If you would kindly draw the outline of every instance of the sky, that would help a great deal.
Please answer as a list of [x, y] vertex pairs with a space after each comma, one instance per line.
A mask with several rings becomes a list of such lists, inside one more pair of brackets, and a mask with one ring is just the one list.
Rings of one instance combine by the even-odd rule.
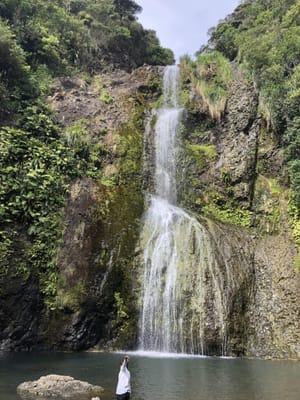
[[207, 33], [210, 28], [217, 25], [218, 21], [224, 18], [234, 10], [241, 0], [135, 0], [143, 9], [142, 13], [138, 14], [138, 19], [146, 29], [151, 29], [155, 30], [162, 46], [172, 49], [178, 61], [180, 56], [186, 54], [192, 56], [202, 45], [206, 43], [208, 38]]

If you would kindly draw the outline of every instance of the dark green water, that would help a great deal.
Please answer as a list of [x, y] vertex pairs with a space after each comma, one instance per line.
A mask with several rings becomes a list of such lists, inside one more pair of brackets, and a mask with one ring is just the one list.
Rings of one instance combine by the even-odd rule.
[[[149, 357], [141, 354], [131, 353], [130, 367], [132, 378], [132, 400], [300, 400], [300, 363], [285, 361], [266, 361], [233, 359], [180, 357], [175, 358], [161, 357]], [[16, 386], [21, 382], [38, 378], [42, 375], [53, 373], [69, 375], [82, 380], [86, 380], [92, 383], [101, 385], [107, 390], [101, 400], [113, 399], [121, 354], [95, 353], [28, 353], [0, 354], [0, 400], [14, 400], [19, 399], [16, 393]]]

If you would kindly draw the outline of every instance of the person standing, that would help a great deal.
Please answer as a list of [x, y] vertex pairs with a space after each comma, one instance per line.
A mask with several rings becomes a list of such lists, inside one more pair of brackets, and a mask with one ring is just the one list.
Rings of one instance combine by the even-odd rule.
[[130, 400], [131, 390], [131, 386], [130, 381], [131, 377], [130, 372], [128, 369], [129, 357], [128, 355], [125, 355], [123, 362], [121, 362], [120, 369], [118, 377], [118, 381], [116, 391], [116, 400]]

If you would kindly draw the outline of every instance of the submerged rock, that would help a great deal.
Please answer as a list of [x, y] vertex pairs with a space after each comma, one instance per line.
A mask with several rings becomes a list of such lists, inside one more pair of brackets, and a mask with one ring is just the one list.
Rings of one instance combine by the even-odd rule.
[[30, 381], [22, 383], [17, 387], [17, 391], [21, 398], [29, 400], [32, 399], [54, 399], [58, 400], [63, 399], [72, 399], [89, 400], [98, 396], [105, 390], [100, 386], [96, 386], [84, 381], [76, 380], [72, 377], [68, 376], [58, 375], [50, 374], [52, 375], [43, 376], [35, 381]]

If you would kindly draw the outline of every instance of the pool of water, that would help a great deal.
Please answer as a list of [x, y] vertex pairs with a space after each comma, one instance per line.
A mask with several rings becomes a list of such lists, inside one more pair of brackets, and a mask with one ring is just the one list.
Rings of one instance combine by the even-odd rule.
[[[300, 362], [284, 361], [270, 361], [195, 357], [149, 353], [141, 353], [135, 352], [130, 354], [130, 367], [132, 379], [132, 400], [300, 400]], [[105, 392], [101, 399], [106, 400], [113, 399], [119, 367], [123, 354], [111, 353], [87, 353], [0, 353], [0, 400], [17, 400], [16, 387], [20, 382], [36, 379], [43, 375], [52, 373], [70, 375], [76, 378], [105, 387]]]

